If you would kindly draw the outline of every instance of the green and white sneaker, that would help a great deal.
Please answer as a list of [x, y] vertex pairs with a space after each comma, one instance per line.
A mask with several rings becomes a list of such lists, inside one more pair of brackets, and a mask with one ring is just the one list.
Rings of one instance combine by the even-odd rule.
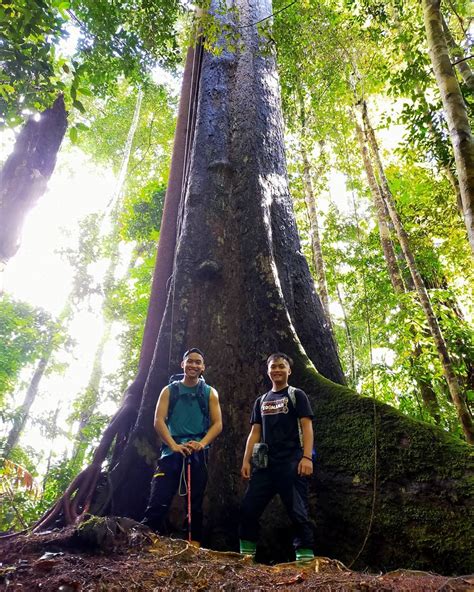
[[312, 549], [304, 548], [298, 548], [300, 549], [296, 549], [296, 561], [310, 561], [314, 558], [314, 554]]
[[247, 556], [255, 557], [256, 549], [256, 542], [240, 539], [240, 554]]

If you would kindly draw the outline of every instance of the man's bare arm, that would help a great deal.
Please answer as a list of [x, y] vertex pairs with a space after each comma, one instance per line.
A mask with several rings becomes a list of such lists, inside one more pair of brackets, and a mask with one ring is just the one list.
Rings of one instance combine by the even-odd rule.
[[254, 445], [261, 441], [261, 424], [252, 424], [251, 430], [247, 439], [241, 470], [241, 474], [244, 479], [249, 479], [251, 474], [251, 466], [250, 462]]
[[307, 417], [300, 418], [303, 438], [303, 457], [300, 461], [298, 467], [298, 474], [302, 476], [310, 476], [313, 472], [312, 452], [313, 448], [313, 427], [311, 418]]

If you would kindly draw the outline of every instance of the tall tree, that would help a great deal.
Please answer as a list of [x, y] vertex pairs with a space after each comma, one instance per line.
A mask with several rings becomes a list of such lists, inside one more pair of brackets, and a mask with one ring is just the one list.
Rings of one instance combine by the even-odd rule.
[[[325, 267], [320, 235], [318, 217], [316, 206], [316, 200], [314, 192], [311, 172], [311, 168], [306, 149], [302, 144], [301, 150], [303, 169], [304, 189], [306, 206], [308, 214], [313, 259], [313, 263], [315, 268], [318, 291], [328, 322], [331, 324], [331, 319], [329, 305], [329, 296], [327, 287]], [[321, 151], [323, 151], [323, 145], [321, 145]]]
[[474, 140], [470, 126], [467, 109], [450, 57], [446, 40], [443, 29], [443, 21], [440, 7], [442, 0], [423, 0], [422, 5], [429, 52], [434, 72], [443, 103], [455, 159], [463, 208], [463, 213], [469, 241], [474, 255]]
[[[197, 344], [206, 351], [207, 376], [221, 393], [226, 435], [216, 445], [210, 465], [210, 485], [208, 491], [208, 537], [214, 546], [227, 549], [235, 538], [235, 518], [241, 490], [237, 475], [250, 409], [257, 390], [264, 389], [264, 360], [269, 351], [284, 350], [295, 358], [294, 380], [310, 394], [318, 421], [317, 440], [318, 550], [347, 560], [357, 555], [365, 563], [391, 565], [408, 562], [413, 566], [437, 565], [437, 569], [472, 569], [472, 558], [467, 550], [472, 534], [466, 526], [467, 515], [445, 519], [447, 507], [458, 508], [461, 499], [468, 504], [469, 493], [463, 472], [469, 463], [469, 448], [438, 429], [409, 420], [387, 407], [347, 390], [332, 337], [323, 320], [323, 311], [300, 246], [287, 184], [278, 83], [274, 58], [265, 50], [266, 40], [259, 35], [254, 23], [271, 15], [271, 3], [237, 0], [234, 13], [225, 16], [227, 29], [237, 26], [242, 39], [238, 52], [203, 53], [202, 66], [186, 73], [181, 105], [185, 109], [192, 80], [199, 82], [196, 116], [179, 123], [175, 147], [191, 146], [190, 152], [176, 150], [174, 162], [185, 169], [183, 200], [177, 214], [179, 236], [160, 252], [166, 223], [176, 228], [176, 220], [165, 206], [158, 259], [171, 255], [171, 267], [155, 277], [139, 372], [145, 372], [146, 384], [137, 380], [127, 393], [121, 410], [105, 432], [91, 466], [75, 479], [64, 496], [39, 525], [70, 521], [85, 511], [141, 516], [147, 497], [147, 487], [156, 453], [153, 414], [158, 394], [186, 347]], [[95, 485], [106, 452], [115, 436], [120, 444], [101, 487]], [[447, 479], [458, 497], [455, 504], [439, 498]], [[419, 540], [420, 515], [425, 536]], [[180, 196], [182, 177], [175, 178]]]
[[376, 165], [382, 191], [382, 196], [393, 224], [408, 267], [417, 292], [418, 298], [425, 314], [429, 330], [435, 343], [452, 400], [455, 407], [467, 442], [474, 445], [474, 427], [471, 415], [467, 406], [465, 396], [461, 389], [442, 331], [433, 309], [426, 286], [420, 274], [409, 242], [409, 238], [398, 214], [380, 156], [377, 141], [368, 114], [366, 102], [362, 100], [361, 109], [365, 129]]

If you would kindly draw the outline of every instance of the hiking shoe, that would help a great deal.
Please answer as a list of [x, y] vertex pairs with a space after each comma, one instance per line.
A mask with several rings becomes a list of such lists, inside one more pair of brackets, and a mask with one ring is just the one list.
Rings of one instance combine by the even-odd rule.
[[312, 549], [302, 548], [298, 548], [300, 549], [296, 549], [296, 561], [310, 561], [314, 558], [314, 554]]
[[240, 542], [240, 554], [247, 556], [255, 557], [256, 549], [256, 542], [240, 539], [239, 544]]

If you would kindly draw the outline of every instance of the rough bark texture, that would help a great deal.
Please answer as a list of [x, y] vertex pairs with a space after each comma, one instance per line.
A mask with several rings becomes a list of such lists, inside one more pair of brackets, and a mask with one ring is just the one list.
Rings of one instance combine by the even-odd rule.
[[448, 126], [455, 159], [463, 207], [464, 218], [471, 249], [474, 255], [474, 141], [471, 131], [466, 107], [454, 69], [451, 63], [445, 36], [443, 30], [442, 16], [440, 10], [440, 0], [423, 0], [424, 21], [431, 61], [442, 100]]
[[0, 173], [0, 266], [4, 266], [9, 259], [16, 253], [19, 247], [21, 230], [26, 213], [32, 208], [46, 189], [48, 181], [55, 167], [57, 154], [67, 127], [67, 114], [65, 110], [63, 97], [59, 96], [51, 108], [44, 111], [38, 121], [32, 118], [27, 122], [21, 131], [15, 144], [14, 150], [5, 163]]
[[[349, 561], [359, 553], [359, 565], [427, 567], [441, 571], [472, 571], [472, 488], [465, 476], [469, 468], [469, 447], [435, 428], [410, 420], [388, 407], [358, 396], [339, 383], [343, 378], [334, 343], [322, 319], [322, 307], [313, 290], [313, 281], [300, 250], [286, 178], [281, 116], [274, 58], [260, 52], [255, 27], [241, 28], [245, 50], [238, 54], [204, 55], [193, 148], [168, 299], [135, 429], [114, 467], [95, 494], [93, 509], [141, 518], [147, 495], [146, 480], [150, 475], [158, 452], [153, 427], [153, 412], [160, 389], [167, 383], [169, 371], [177, 369], [184, 348], [197, 345], [205, 351], [207, 379], [220, 393], [225, 430], [211, 451], [209, 484], [206, 502], [206, 544], [219, 548], [237, 548], [238, 506], [244, 489], [239, 471], [251, 407], [257, 394], [264, 389], [265, 359], [271, 351], [282, 350], [296, 358], [292, 383], [306, 389], [315, 408], [317, 461], [311, 499], [312, 514], [317, 520], [317, 553]], [[288, 525], [281, 512], [272, 505], [265, 517], [262, 557], [287, 558]], [[270, 3], [239, 0], [240, 25], [248, 25], [271, 13]], [[370, 522], [372, 526], [366, 544], [360, 553]]]

